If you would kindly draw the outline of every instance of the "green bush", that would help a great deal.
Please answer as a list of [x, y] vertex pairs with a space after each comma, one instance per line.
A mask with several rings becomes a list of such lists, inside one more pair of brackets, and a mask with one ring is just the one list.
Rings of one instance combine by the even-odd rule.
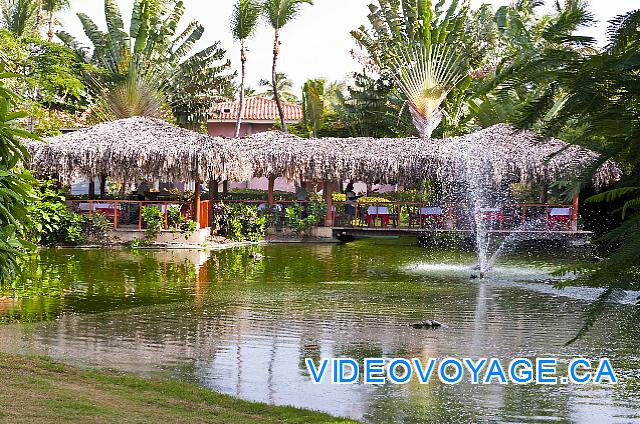
[[21, 229], [22, 237], [32, 243], [49, 246], [59, 244], [77, 244], [83, 242], [86, 238], [85, 226], [86, 217], [71, 211], [67, 208], [64, 195], [55, 187], [56, 180], [35, 181], [34, 187], [35, 198], [31, 199], [27, 206], [27, 222]]
[[109, 231], [113, 228], [113, 223], [105, 214], [101, 213], [94, 213], [86, 216], [85, 220], [85, 229], [87, 238], [99, 243], [103, 243], [107, 239], [107, 235]]
[[164, 222], [164, 216], [160, 208], [156, 206], [143, 206], [141, 212], [143, 221], [146, 225], [144, 232], [145, 238], [149, 240], [154, 239], [159, 235], [162, 230]]
[[299, 234], [308, 233], [311, 229], [313, 227], [321, 223], [327, 212], [327, 204], [318, 199], [312, 198], [306, 205], [296, 204], [285, 209], [285, 219], [287, 226], [294, 230]]
[[220, 204], [217, 208], [217, 220], [221, 235], [232, 240], [241, 241], [245, 240], [256, 241], [264, 239], [267, 221], [267, 216], [258, 211], [257, 206], [245, 204]]

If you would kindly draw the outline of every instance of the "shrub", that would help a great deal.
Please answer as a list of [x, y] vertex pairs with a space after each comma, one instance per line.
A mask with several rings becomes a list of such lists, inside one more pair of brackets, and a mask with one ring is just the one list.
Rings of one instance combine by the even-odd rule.
[[65, 198], [61, 191], [57, 189], [55, 180], [36, 181], [33, 187], [35, 196], [29, 202], [27, 206], [27, 222], [21, 229], [22, 237], [32, 243], [51, 246], [57, 244], [77, 244], [85, 240], [85, 216], [72, 212], [66, 207]]
[[318, 199], [313, 198], [304, 205], [298, 204], [285, 208], [285, 219], [288, 226], [300, 234], [309, 232], [311, 228], [321, 223], [327, 211], [327, 204]]
[[241, 241], [246, 240], [256, 241], [264, 239], [267, 220], [267, 216], [258, 212], [257, 206], [244, 204], [220, 204], [217, 208], [217, 219], [220, 230], [220, 234], [232, 240]]
[[146, 239], [153, 239], [157, 237], [160, 233], [163, 227], [164, 217], [162, 212], [159, 207], [153, 206], [143, 206], [141, 212], [142, 216], [142, 220], [146, 223], [146, 227], [144, 233]]
[[99, 243], [102, 243], [106, 241], [108, 231], [113, 227], [113, 223], [109, 220], [105, 214], [101, 213], [94, 213], [89, 215], [85, 219], [85, 231], [87, 238]]

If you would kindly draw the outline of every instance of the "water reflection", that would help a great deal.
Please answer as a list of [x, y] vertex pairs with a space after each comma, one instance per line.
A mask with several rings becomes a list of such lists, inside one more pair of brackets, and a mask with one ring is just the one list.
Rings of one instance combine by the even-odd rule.
[[[466, 267], [474, 258], [466, 253], [426, 251], [404, 240], [383, 242], [361, 242], [345, 245], [270, 245], [213, 252], [203, 257], [200, 253], [159, 252], [93, 251], [64, 250], [44, 251], [33, 261], [34, 273], [17, 283], [13, 307], [0, 310], [0, 316], [20, 318], [24, 323], [0, 326], [0, 346], [6, 350], [47, 354], [70, 362], [180, 378], [248, 399], [310, 407], [375, 422], [447, 422], [470, 421], [533, 422], [545, 420], [577, 422], [628, 422], [640, 416], [638, 379], [640, 331], [626, 322], [633, 310], [627, 305], [617, 305], [584, 340], [567, 348], [563, 344], [577, 332], [586, 302], [576, 297], [533, 289], [525, 284], [544, 284], [553, 265], [570, 263], [574, 257], [536, 258], [535, 264], [527, 257], [511, 256], [501, 266], [523, 270], [517, 278], [506, 274], [480, 283], [442, 268]], [[404, 386], [344, 386], [310, 384], [303, 358], [349, 356], [358, 359], [381, 356], [462, 357], [497, 356], [507, 360], [515, 356], [544, 356], [566, 358], [574, 355], [611, 357], [625, 380], [616, 387], [535, 386], [420, 385], [416, 381]], [[405, 325], [424, 318], [436, 318], [449, 324], [449, 329], [419, 330]], [[259, 249], [265, 259], [254, 261], [248, 253]], [[439, 272], [430, 272], [429, 265], [441, 267]], [[45, 294], [49, 287], [57, 288], [51, 296]], [[35, 318], [56, 320], [35, 323]]]

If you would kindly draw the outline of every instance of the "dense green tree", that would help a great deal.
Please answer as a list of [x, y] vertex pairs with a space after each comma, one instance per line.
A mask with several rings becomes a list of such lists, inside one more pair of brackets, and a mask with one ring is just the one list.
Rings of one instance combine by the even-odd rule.
[[[536, 1], [522, 0], [512, 5], [500, 7], [493, 17], [495, 32], [492, 48], [487, 50], [488, 60], [484, 62], [484, 66], [476, 70], [474, 84], [467, 89], [469, 109], [466, 122], [471, 128], [484, 127], [501, 122], [515, 123], [524, 112], [524, 106], [530, 101], [543, 95], [550, 80], [547, 72], [566, 65], [570, 61], [576, 61], [596, 52], [593, 46], [594, 41], [591, 37], [576, 35], [576, 31], [591, 24], [593, 19], [584, 2], [580, 0], [566, 0], [562, 3], [556, 3], [550, 12], [543, 14], [535, 14], [542, 2]], [[561, 102], [562, 96], [553, 96], [553, 102]], [[533, 67], [542, 66], [547, 70], [540, 72]], [[528, 78], [535, 73], [536, 78]], [[538, 59], [545, 57], [543, 61]]]
[[322, 124], [325, 113], [325, 82], [323, 79], [307, 80], [302, 88], [303, 124], [310, 137], [318, 137], [318, 132]]
[[273, 97], [276, 102], [281, 122], [282, 129], [286, 134], [287, 130], [283, 109], [281, 103], [277, 77], [277, 61], [280, 50], [280, 32], [283, 27], [297, 16], [301, 8], [305, 4], [313, 4], [313, 0], [265, 0], [264, 5], [264, 13], [270, 26], [274, 29], [273, 58], [272, 62], [271, 87], [273, 91]]
[[18, 79], [13, 79], [7, 83], [20, 99], [19, 107], [29, 113], [35, 132], [42, 134], [49, 133], [49, 115], [59, 112], [72, 114], [84, 110], [91, 101], [86, 88], [86, 76], [93, 72], [91, 67], [80, 60], [74, 51], [60, 44], [47, 41], [33, 35], [18, 36], [6, 30], [0, 30], [0, 60], [6, 64], [7, 69], [23, 76]]
[[[535, 128], [548, 136], [563, 137], [569, 141], [602, 151], [601, 161], [613, 159], [621, 164], [625, 174], [618, 186], [588, 199], [593, 202], [605, 202], [620, 221], [620, 225], [600, 240], [600, 244], [607, 252], [605, 259], [580, 269], [580, 277], [571, 282], [607, 288], [591, 307], [586, 324], [579, 336], [592, 325], [600, 312], [607, 308], [607, 303], [624, 295], [624, 290], [640, 290], [640, 163], [640, 9], [612, 19], [608, 32], [608, 45], [601, 51], [575, 51], [574, 45], [581, 40], [557, 32], [559, 46], [545, 48], [513, 67], [512, 75], [501, 82], [505, 86], [522, 84], [537, 88], [535, 95], [524, 104], [517, 123], [525, 128]], [[590, 175], [585, 175], [585, 180], [590, 179]]]
[[15, 274], [17, 267], [16, 259], [22, 248], [27, 247], [26, 243], [17, 237], [17, 232], [27, 220], [26, 202], [30, 195], [30, 185], [33, 180], [27, 172], [20, 168], [19, 163], [27, 159], [28, 154], [19, 137], [32, 138], [31, 134], [17, 127], [16, 120], [25, 117], [27, 114], [13, 111], [17, 99], [16, 95], [4, 87], [4, 81], [17, 75], [5, 73], [4, 66], [0, 64], [0, 283], [9, 279]]
[[255, 31], [261, 12], [259, 3], [255, 0], [238, 0], [234, 7], [231, 19], [231, 28], [233, 37], [240, 42], [241, 76], [241, 80], [238, 92], [239, 94], [239, 106], [235, 132], [235, 138], [240, 135], [241, 118], [244, 110], [244, 94], [246, 70], [246, 63], [247, 59], [246, 54], [246, 40], [251, 37]]
[[[99, 80], [98, 89], [105, 101], [98, 109], [102, 111], [102, 120], [124, 117], [121, 113], [138, 113], [146, 111], [153, 115], [161, 115], [168, 108], [179, 124], [194, 127], [206, 120], [207, 113], [214, 102], [233, 94], [232, 76], [229, 72], [230, 62], [224, 58], [225, 52], [217, 42], [193, 54], [194, 45], [202, 38], [204, 27], [197, 22], [191, 22], [181, 33], [176, 32], [185, 11], [184, 2], [172, 0], [135, 0], [129, 30], [125, 30], [117, 0], [105, 0], [105, 17], [107, 24], [107, 32], [102, 31], [86, 14], [77, 14], [92, 45], [91, 51], [81, 47], [74, 37], [64, 32], [59, 32], [58, 36], [64, 43], [73, 48], [88, 62], [106, 70], [106, 76]], [[135, 99], [140, 107], [131, 108], [125, 103]], [[149, 107], [161, 103], [161, 107]]]

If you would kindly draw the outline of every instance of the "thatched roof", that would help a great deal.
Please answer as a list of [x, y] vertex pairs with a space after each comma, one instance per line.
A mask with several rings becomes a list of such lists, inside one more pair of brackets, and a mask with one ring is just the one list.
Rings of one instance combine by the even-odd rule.
[[[507, 125], [500, 124], [465, 136], [427, 140], [419, 138], [390, 139], [346, 138], [305, 139], [276, 132], [260, 133], [239, 139], [236, 145], [249, 156], [255, 176], [283, 175], [289, 178], [338, 180], [343, 179], [405, 184], [414, 183], [426, 177], [433, 177], [446, 181], [466, 180], [469, 173], [482, 172], [497, 185], [505, 178], [520, 181], [552, 181], [574, 177], [587, 168], [595, 164], [599, 156], [595, 152], [554, 139], [541, 140], [532, 132], [517, 130]], [[594, 179], [595, 184], [607, 183], [620, 178], [620, 170], [613, 162], [607, 162], [599, 168]]]
[[[118, 180], [142, 178], [175, 181], [215, 178], [242, 181], [254, 176], [282, 176], [292, 179], [317, 180], [335, 180], [344, 179], [395, 183], [407, 185], [431, 176], [445, 181], [465, 181], [469, 175], [482, 174], [495, 185], [506, 178], [511, 181], [551, 181], [571, 178], [598, 162], [598, 153], [557, 140], [539, 140], [534, 133], [523, 131], [501, 124], [461, 137], [427, 140], [416, 138], [394, 139], [346, 138], [305, 139], [277, 132], [265, 132], [234, 140], [210, 137], [177, 127], [160, 120], [147, 118], [128, 118], [48, 139], [46, 144], [29, 141], [28, 146], [32, 153], [32, 168], [42, 174], [59, 174], [66, 182], [75, 174], [90, 176], [107, 175]], [[619, 178], [621, 172], [615, 164], [607, 161], [596, 173], [595, 184], [605, 184]]]
[[47, 175], [58, 175], [63, 182], [70, 182], [73, 176], [95, 176], [106, 175], [121, 181], [132, 181], [138, 179], [173, 181], [188, 181], [200, 178], [207, 179], [211, 176], [222, 179], [241, 180], [250, 178], [252, 174], [244, 156], [229, 140], [214, 138], [178, 127], [159, 119], [140, 117], [135, 117], [106, 123], [47, 139], [45, 143], [33, 141], [26, 141], [27, 146], [31, 153], [30, 167], [40, 174]]

